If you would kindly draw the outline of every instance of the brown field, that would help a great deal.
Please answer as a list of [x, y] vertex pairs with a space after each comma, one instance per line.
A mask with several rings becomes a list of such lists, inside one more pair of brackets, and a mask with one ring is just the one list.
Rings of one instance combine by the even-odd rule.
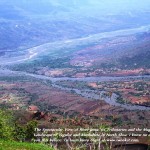
[[[0, 103], [4, 103], [4, 102], [12, 104], [17, 103], [22, 103], [22, 105], [28, 105], [28, 102], [31, 101], [33, 95], [34, 96], [37, 98], [30, 103], [37, 103], [42, 105], [42, 103], [46, 103], [49, 106], [54, 106], [59, 107], [60, 110], [71, 111], [76, 111], [85, 114], [89, 114], [97, 112], [97, 108], [98, 110], [100, 106], [99, 107], [98, 102], [89, 100], [75, 94], [74, 94], [57, 89], [37, 82], [38, 83], [24, 82], [16, 82], [12, 84], [5, 82], [0, 82], [1, 87], [3, 87], [3, 91], [2, 89], [0, 93], [1, 94], [0, 101]], [[101, 102], [101, 107], [103, 106], [105, 107], [109, 105], [104, 102]], [[20, 96], [23, 95], [24, 93], [24, 96]], [[22, 90], [21, 92], [19, 91]]]
[[[34, 105], [38, 106], [41, 110], [47, 110], [52, 113], [54, 113], [62, 115], [65, 113], [73, 112], [71, 114], [76, 117], [75, 113], [76, 114], [84, 116], [98, 116], [96, 117], [103, 119], [100, 121], [104, 122], [108, 122], [106, 123], [111, 124], [117, 125], [119, 123], [114, 124], [113, 120], [120, 119], [123, 124], [122, 125], [127, 127], [131, 125], [132, 123], [132, 126], [137, 126], [137, 123], [139, 126], [143, 126], [143, 123], [146, 127], [147, 125], [150, 120], [149, 115], [150, 117], [150, 112], [146, 111], [145, 112], [141, 111], [127, 111], [124, 109], [120, 107], [114, 107], [101, 100], [102, 101], [94, 101], [90, 99], [87, 99], [76, 94], [64, 91], [61, 90], [50, 86], [43, 83], [35, 82], [16, 82], [12, 84], [13, 83], [7, 82], [0, 82], [1, 88], [1, 92], [0, 103], [3, 104], [10, 104], [12, 109], [27, 109], [29, 105]], [[18, 104], [18, 108], [13, 104]], [[145, 120], [140, 120], [141, 116]], [[90, 84], [94, 85], [95, 88], [95, 84]]]
[[[98, 128], [102, 125], [107, 125], [114, 128], [123, 128], [127, 129], [132, 128], [148, 128], [150, 123], [150, 111], [134, 111], [126, 110], [120, 107], [111, 106], [105, 102], [101, 100], [100, 101], [96, 101], [82, 97], [76, 94], [69, 92], [64, 91], [53, 87], [47, 82], [29, 81], [22, 82], [18, 81], [12, 82], [0, 81], [0, 106], [9, 105], [8, 109], [12, 109], [15, 113], [15, 117], [19, 120], [16, 121], [21, 124], [25, 124], [32, 119], [36, 119], [38, 122], [38, 127], [41, 128], [69, 128], [73, 129], [80, 128]], [[150, 142], [147, 137], [134, 137], [132, 138], [137, 139], [146, 144], [150, 144]], [[96, 88], [97, 83], [92, 83], [88, 85]], [[40, 114], [35, 117], [38, 109], [39, 109]], [[142, 133], [147, 133], [146, 131]]]

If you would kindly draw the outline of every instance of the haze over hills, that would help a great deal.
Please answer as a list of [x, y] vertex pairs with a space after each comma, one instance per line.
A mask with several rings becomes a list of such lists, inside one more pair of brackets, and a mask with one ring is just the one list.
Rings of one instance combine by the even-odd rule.
[[150, 3], [145, 0], [146, 4], [144, 2], [139, 4], [135, 6], [135, 1], [125, 1], [127, 2], [113, 0], [112, 2], [100, 0], [102, 1], [94, 0], [96, 1], [88, 0], [81, 1], [77, 0], [70, 0], [68, 3], [68, 0], [56, 0], [58, 1], [51, 0], [42, 0], [44, 1], [36, 0], [29, 1], [27, 0], [14, 0], [8, 1], [9, 0], [4, 0], [0, 2], [0, 23], [1, 27], [0, 34], [0, 49], [2, 54], [5, 50], [22, 49], [49, 42], [67, 39], [73, 38], [84, 37], [88, 35], [93, 34], [121, 29], [133, 28], [138, 27], [149, 24], [150, 12], [148, 12], [149, 4]]
[[[0, 48], [1, 64], [5, 64], [8, 59], [10, 63], [17, 59], [20, 61], [20, 59], [24, 60], [28, 60], [28, 58], [33, 58], [38, 54], [43, 54], [43, 48], [45, 51], [45, 55], [52, 49], [51, 46], [57, 49], [57, 45], [61, 45], [60, 51], [63, 47], [65, 48], [66, 43], [71, 42], [70, 49], [76, 47], [80, 50], [83, 44], [86, 48], [89, 45], [95, 45], [95, 43], [103, 45], [109, 41], [110, 41], [112, 37], [117, 38], [117, 36], [123, 36], [130, 39], [130, 34], [135, 38], [140, 37], [135, 34], [141, 34], [146, 38], [140, 44], [145, 45], [144, 43], [148, 41], [149, 37], [149, 24], [150, 14], [149, 9], [150, 3], [146, 0], [143, 2], [139, 2], [135, 6], [136, 0], [128, 1], [122, 1], [112, 0], [111, 2], [107, 0], [106, 1], [102, 0], [86, 0], [82, 1], [78, 0], [70, 0], [68, 3], [68, 0], [30, 0], [32, 1], [24, 0], [4, 0], [0, 2]], [[101, 52], [100, 57], [105, 57], [105, 59], [112, 58], [116, 60], [123, 56], [127, 57], [131, 54], [138, 55], [145, 54], [149, 52], [148, 48], [144, 51], [138, 48], [133, 50], [134, 52], [130, 53], [132, 48], [127, 49], [127, 48], [120, 50], [120, 48], [113, 47], [113, 50], [105, 47]], [[93, 56], [96, 60], [96, 53], [99, 53], [99, 49], [93, 50], [92, 48]], [[87, 51], [83, 52], [76, 52], [85, 56], [92, 54]], [[100, 40], [104, 38], [109, 38], [104, 43]], [[77, 54], [73, 51], [73, 53], [67, 57], [71, 57]], [[130, 43], [128, 47], [133, 47]], [[132, 42], [136, 45], [138, 43]], [[88, 60], [88, 57], [84, 59]], [[50, 43], [57, 42], [54, 44]], [[37, 46], [42, 45], [39, 47]]]

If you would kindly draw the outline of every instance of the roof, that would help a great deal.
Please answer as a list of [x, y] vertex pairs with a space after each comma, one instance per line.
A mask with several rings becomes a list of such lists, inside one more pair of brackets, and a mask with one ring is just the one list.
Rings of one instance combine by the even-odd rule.
[[33, 105], [32, 105], [28, 107], [28, 110], [31, 111], [38, 111], [39, 109], [37, 106]]

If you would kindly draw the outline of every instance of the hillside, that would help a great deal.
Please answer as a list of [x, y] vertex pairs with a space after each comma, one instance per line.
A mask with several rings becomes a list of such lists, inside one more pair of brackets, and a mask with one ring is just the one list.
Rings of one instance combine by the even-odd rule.
[[[15, 64], [9, 67], [10, 68], [17, 71], [26, 71], [32, 73], [44, 75], [54, 77], [80, 77], [103, 76], [115, 76], [134, 75], [149, 74], [150, 72], [149, 68], [150, 68], [149, 64], [150, 43], [149, 45], [150, 36], [149, 32], [143, 32], [141, 33], [135, 33], [131, 35], [126, 35], [103, 38], [100, 40], [95, 38], [96, 43], [93, 40], [94, 38], [83, 40], [81, 44], [79, 41], [83, 39], [77, 39], [70, 41], [67, 46], [64, 41], [52, 44], [50, 43], [43, 45], [38, 46], [29, 50], [38, 55], [30, 60], [30, 59], [26, 62], [18, 64]], [[43, 51], [42, 53], [40, 52], [41, 48]]]
[[[93, 3], [91, 0], [84, 2], [75, 1], [73, 0], [69, 2], [64, 0], [50, 1], [46, 0], [42, 1], [36, 1], [36, 5], [34, 5], [35, 1], [28, 2], [24, 0], [25, 1], [17, 1], [19, 0], [11, 1], [4, 0], [0, 2], [0, 24], [1, 28], [0, 33], [0, 56], [5, 56], [12, 57], [15, 55], [22, 55], [26, 53], [26, 49], [43, 44], [56, 41], [68, 40], [76, 38], [83, 38], [94, 34], [118, 30], [123, 29], [128, 29], [138, 27], [149, 24], [150, 13], [145, 9], [143, 10], [142, 4], [140, 11], [135, 11], [132, 7], [124, 10], [124, 12], [118, 13], [113, 11], [113, 9], [111, 13], [106, 7], [104, 2], [99, 2]], [[100, 9], [98, 4], [104, 4], [100, 7], [104, 8]], [[116, 4], [115, 0], [114, 1], [113, 5], [122, 5], [120, 4]]]

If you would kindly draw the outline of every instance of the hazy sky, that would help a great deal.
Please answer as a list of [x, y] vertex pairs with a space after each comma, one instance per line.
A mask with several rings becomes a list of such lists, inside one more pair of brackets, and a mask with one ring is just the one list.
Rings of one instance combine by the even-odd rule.
[[[145, 8], [149, 8], [150, 10], [150, 0], [0, 0], [0, 3], [5, 2], [8, 4], [9, 3], [28, 3], [32, 2], [36, 4], [35, 5], [39, 3], [45, 3], [49, 2], [55, 4], [63, 4], [67, 6], [68, 5], [72, 5], [70, 4], [80, 6], [81, 4], [81, 6], [85, 5], [86, 6], [90, 6], [91, 4], [102, 8], [103, 7], [110, 7], [114, 9], [121, 9], [119, 7], [134, 8], [136, 9]], [[118, 7], [116, 6], [120, 6]]]
[[[146, 11], [150, 10], [150, 0], [88, 0], [90, 5], [91, 3], [92, 5], [92, 6], [100, 10], [108, 11], [109, 13], [109, 11], [112, 12], [116, 12], [131, 11], [135, 11], [133, 10], [140, 11]], [[76, 0], [78, 1], [80, 0]]]
[[26, 4], [26, 8], [30, 7], [31, 8], [37, 6], [37, 8], [38, 8], [42, 7], [43, 11], [45, 6], [47, 7], [51, 6], [50, 7], [51, 10], [52, 6], [62, 6], [68, 8], [72, 8], [79, 11], [80, 12], [79, 10], [87, 10], [86, 13], [91, 13], [95, 12], [104, 13], [118, 13], [132, 11], [132, 12], [137, 11], [150, 11], [150, 0], [0, 0], [0, 4], [3, 3], [9, 4], [13, 4], [17, 6], [25, 6]]

